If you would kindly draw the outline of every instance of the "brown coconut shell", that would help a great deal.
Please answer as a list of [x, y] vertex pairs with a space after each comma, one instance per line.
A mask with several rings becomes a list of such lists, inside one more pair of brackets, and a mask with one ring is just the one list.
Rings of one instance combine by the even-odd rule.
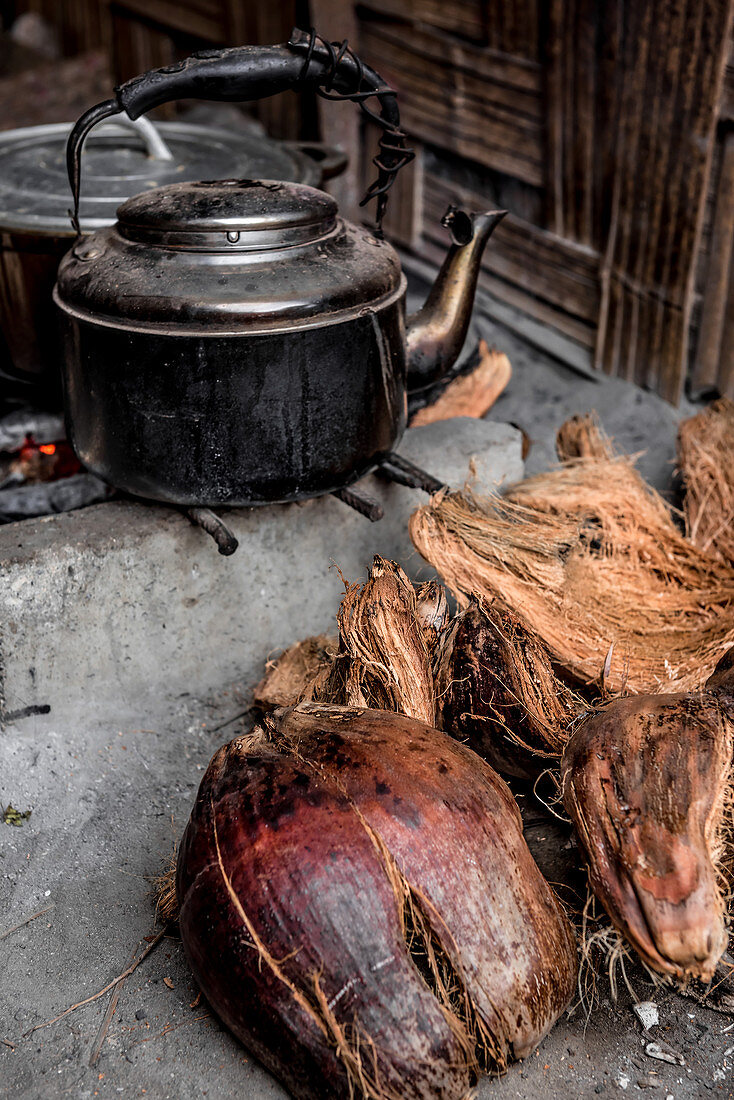
[[294, 705], [299, 702], [312, 700], [319, 693], [330, 670], [338, 647], [338, 640], [336, 636], [320, 634], [300, 641], [289, 647], [276, 658], [267, 662], [265, 674], [254, 689], [253, 700], [256, 706], [265, 711], [281, 706]]
[[555, 675], [547, 649], [540, 638], [507, 609], [474, 597], [445, 633], [435, 670], [438, 725], [466, 743], [502, 773], [523, 778], [535, 778], [548, 767], [557, 767], [573, 723], [583, 708], [583, 703]]
[[434, 724], [435, 708], [432, 669], [433, 649], [447, 614], [445, 595], [434, 585], [424, 586], [417, 591], [400, 566], [376, 555], [366, 584], [348, 586], [337, 616], [340, 640], [339, 650], [328, 676], [317, 694], [318, 700], [338, 704], [388, 710]]
[[718, 687], [698, 693], [681, 693], [617, 698], [582, 723], [566, 746], [561, 766], [564, 804], [575, 825], [588, 862], [590, 884], [614, 924], [650, 968], [678, 979], [710, 981], [727, 943], [722, 876], [720, 872], [722, 833], [730, 807], [729, 781], [734, 730], [734, 700], [730, 678]]
[[416, 548], [436, 569], [464, 608], [473, 594], [507, 605], [546, 645], [556, 666], [582, 683], [597, 683], [603, 670], [608, 690], [640, 693], [665, 690], [690, 690], [700, 685], [734, 639], [734, 569], [694, 546], [677, 528], [669, 507], [641, 478], [629, 461], [622, 459], [584, 459], [511, 487], [504, 498], [475, 496], [467, 492], [438, 494], [410, 518], [410, 533]]
[[416, 411], [409, 422], [411, 427], [423, 426], [437, 421], [461, 417], [482, 418], [495, 403], [510, 381], [513, 372], [507, 355], [490, 348], [484, 340], [480, 340], [478, 348], [479, 357], [477, 365], [468, 373], [459, 375], [448, 384], [436, 401]]
[[569, 924], [525, 845], [519, 811], [503, 780], [464, 746], [418, 720], [381, 712], [303, 704], [268, 716], [268, 733], [234, 741], [217, 752], [203, 780], [179, 851], [177, 877], [181, 933], [186, 953], [205, 996], [230, 1029], [299, 1098], [334, 1098], [357, 1094], [377, 1100], [459, 1100], [467, 1095], [481, 1066], [503, 1067], [510, 1058], [529, 1054], [570, 1001], [576, 981], [576, 951]]
[[734, 566], [734, 401], [723, 396], [695, 416], [682, 422], [678, 434], [678, 463], [685, 489], [684, 510], [688, 537], [699, 547], [729, 564]]

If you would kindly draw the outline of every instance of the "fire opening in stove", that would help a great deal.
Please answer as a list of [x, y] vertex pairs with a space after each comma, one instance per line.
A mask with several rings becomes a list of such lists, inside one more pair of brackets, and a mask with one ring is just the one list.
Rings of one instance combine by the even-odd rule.
[[98, 478], [84, 470], [66, 438], [62, 415], [34, 408], [27, 404], [15, 404], [0, 410], [0, 524], [71, 510], [108, 499], [112, 490]]

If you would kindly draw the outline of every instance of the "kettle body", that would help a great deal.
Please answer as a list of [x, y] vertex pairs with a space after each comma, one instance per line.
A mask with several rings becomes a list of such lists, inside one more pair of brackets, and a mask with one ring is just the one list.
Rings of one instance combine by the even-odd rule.
[[69, 439], [83, 464], [108, 482], [133, 495], [180, 505], [248, 505], [297, 500], [333, 491], [352, 483], [376, 467], [401, 438], [406, 416], [403, 339], [403, 301], [396, 300], [380, 309], [381, 316], [362, 315], [331, 326], [247, 336], [174, 335], [114, 329], [67, 313], [64, 319], [66, 347], [75, 350], [63, 363]]
[[62, 318], [65, 401], [70, 441], [86, 467], [128, 493], [180, 505], [254, 504], [299, 499], [340, 489], [375, 467], [398, 442], [406, 423], [405, 281], [396, 253], [387, 242], [339, 218], [332, 197], [304, 185], [269, 181], [231, 180], [167, 186], [129, 200], [118, 211], [118, 224], [81, 239], [61, 263], [54, 297]]

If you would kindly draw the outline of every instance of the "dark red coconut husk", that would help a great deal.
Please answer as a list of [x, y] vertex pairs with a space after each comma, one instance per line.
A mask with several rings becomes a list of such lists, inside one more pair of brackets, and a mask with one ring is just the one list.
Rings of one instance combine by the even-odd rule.
[[616, 927], [652, 969], [675, 978], [710, 981], [728, 940], [725, 925], [726, 883], [722, 875], [723, 837], [731, 811], [730, 779], [734, 725], [733, 648], [723, 658], [702, 692], [635, 696], [616, 699], [581, 723], [563, 753], [562, 779], [565, 807], [573, 820], [588, 861], [590, 884]]
[[396, 714], [304, 703], [266, 718], [267, 730], [220, 748], [204, 777], [178, 856], [177, 888], [182, 940], [202, 991], [227, 1025], [298, 1098], [339, 1098], [357, 1093], [375, 1100], [459, 1100], [466, 1097], [481, 1067], [503, 1068], [510, 1058], [529, 1054], [570, 1001], [576, 980], [576, 951], [570, 926], [525, 845], [519, 811], [504, 782], [469, 750], [426, 724]]
[[508, 609], [473, 597], [467, 608], [458, 615], [444, 635], [435, 670], [435, 691], [437, 702], [437, 724], [455, 737], [466, 740], [470, 746], [503, 774], [524, 778], [534, 778], [549, 767], [557, 767], [573, 723], [583, 708], [582, 702], [555, 675], [547, 648], [538, 636]]

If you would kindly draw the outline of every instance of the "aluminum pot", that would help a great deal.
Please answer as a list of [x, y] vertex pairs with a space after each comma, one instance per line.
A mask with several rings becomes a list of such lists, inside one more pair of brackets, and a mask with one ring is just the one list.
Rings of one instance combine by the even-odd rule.
[[[0, 374], [35, 387], [36, 397], [53, 399], [59, 395], [61, 358], [52, 294], [59, 262], [77, 237], [69, 216], [70, 205], [65, 155], [71, 124], [54, 124], [0, 132], [0, 326], [6, 345], [0, 352]], [[142, 191], [177, 181], [230, 174], [272, 177], [318, 186], [345, 168], [346, 158], [337, 150], [318, 143], [288, 143], [275, 141], [256, 133], [219, 129], [177, 121], [152, 124], [146, 117], [134, 121], [124, 116], [96, 130], [86, 147], [84, 157], [85, 191], [80, 210], [81, 229], [84, 234], [114, 224], [117, 207], [127, 198]]]
[[80, 157], [85, 136], [98, 121], [125, 110], [132, 117], [178, 96], [225, 100], [252, 99], [308, 84], [360, 101], [376, 96], [382, 133], [377, 179], [366, 197], [377, 196], [378, 226], [374, 232], [341, 219], [332, 197], [310, 186], [283, 181], [234, 178], [168, 185], [131, 198], [119, 208], [117, 225], [79, 240], [60, 264], [54, 296], [62, 315], [67, 420], [72, 444], [85, 466], [131, 494], [185, 506], [242, 505], [299, 499], [342, 489], [379, 465], [398, 442], [406, 423], [406, 387], [427, 385], [456, 361], [468, 327], [482, 251], [502, 212], [471, 215], [451, 208], [444, 220], [454, 240], [425, 307], [405, 324], [405, 280], [396, 251], [382, 238], [379, 222], [394, 175], [409, 159], [394, 92], [349, 50], [296, 31], [286, 45], [208, 51], [172, 68], [150, 72], [117, 89], [116, 97], [87, 111], [69, 138], [68, 159], [76, 209], [81, 184]]

